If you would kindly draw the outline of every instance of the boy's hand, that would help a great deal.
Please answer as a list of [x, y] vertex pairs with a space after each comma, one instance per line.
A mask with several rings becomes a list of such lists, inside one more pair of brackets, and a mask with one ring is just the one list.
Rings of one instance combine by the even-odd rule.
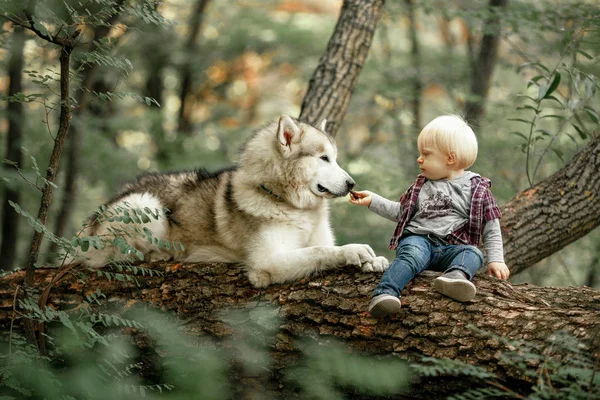
[[505, 280], [509, 278], [510, 274], [510, 272], [508, 268], [505, 263], [501, 262], [490, 262], [488, 265], [488, 275], [492, 275], [497, 277], [497, 278]]
[[351, 191], [350, 193], [350, 197], [349, 201], [353, 204], [364, 206], [370, 206], [372, 199], [371, 194], [373, 193], [369, 191]]

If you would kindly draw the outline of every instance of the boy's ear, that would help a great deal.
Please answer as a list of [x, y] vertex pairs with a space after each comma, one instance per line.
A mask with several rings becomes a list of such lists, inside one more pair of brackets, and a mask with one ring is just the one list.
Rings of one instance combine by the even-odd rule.
[[447, 163], [449, 166], [454, 165], [457, 161], [456, 153], [454, 152], [450, 152], [447, 157]]

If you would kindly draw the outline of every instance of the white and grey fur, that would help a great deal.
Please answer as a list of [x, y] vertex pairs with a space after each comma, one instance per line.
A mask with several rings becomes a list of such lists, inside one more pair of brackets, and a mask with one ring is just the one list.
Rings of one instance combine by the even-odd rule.
[[[334, 245], [334, 236], [330, 225], [328, 199], [346, 196], [355, 184], [351, 177], [336, 163], [337, 151], [333, 137], [325, 132], [325, 121], [317, 128], [283, 114], [280, 119], [257, 130], [241, 149], [237, 166], [214, 173], [203, 170], [145, 175], [126, 185], [107, 205], [111, 209], [121, 205], [131, 208], [159, 210], [159, 217], [139, 225], [139, 229], [148, 228], [154, 237], [167, 241], [183, 243], [184, 250], [158, 249], [143, 237], [132, 235], [128, 242], [142, 252], [147, 261], [176, 260], [190, 262], [240, 262], [245, 266], [250, 282], [257, 287], [297, 280], [318, 271], [345, 266], [357, 266], [366, 271], [384, 271], [388, 266], [387, 258], [376, 256], [370, 246], [363, 244]], [[86, 253], [76, 256], [75, 260], [93, 266], [101, 266], [109, 262], [120, 261], [132, 258], [110, 245], [100, 250], [91, 247]], [[125, 227], [122, 222], [101, 222], [93, 216], [83, 235], [109, 237], [114, 230]]]

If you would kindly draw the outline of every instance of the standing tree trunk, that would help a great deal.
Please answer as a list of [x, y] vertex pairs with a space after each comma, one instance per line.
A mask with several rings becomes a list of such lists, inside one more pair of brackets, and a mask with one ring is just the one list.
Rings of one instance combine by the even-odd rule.
[[320, 124], [323, 119], [328, 119], [326, 131], [335, 136], [341, 124], [346, 112], [348, 103], [358, 81], [359, 74], [364, 64], [371, 46], [376, 26], [380, 19], [384, 0], [344, 0], [340, 15], [326, 51], [319, 61], [318, 65], [309, 82], [308, 88], [301, 107], [300, 118], [316, 126]]
[[465, 118], [470, 125], [474, 126], [478, 126], [485, 111], [485, 102], [488, 95], [494, 68], [496, 63], [501, 33], [500, 21], [498, 12], [507, 7], [508, 0], [490, 0], [489, 10], [492, 14], [488, 20], [484, 22], [484, 27], [489, 31], [483, 35], [479, 48], [479, 52], [477, 60], [472, 60], [472, 72], [470, 97], [465, 106]]
[[190, 59], [195, 52], [197, 46], [196, 41], [202, 25], [201, 25], [207, 5], [210, 0], [197, 0], [196, 6], [192, 14], [190, 22], [190, 32], [185, 45], [185, 53], [187, 58], [183, 62], [181, 73], [180, 105], [178, 119], [178, 130], [189, 135], [191, 132], [190, 111], [186, 106], [186, 99], [192, 88], [192, 67]]
[[[0, 251], [0, 270], [7, 271], [14, 269], [19, 221], [19, 216], [9, 204], [9, 200], [16, 204], [20, 203], [20, 194], [18, 189], [6, 187], [4, 199], [2, 203], [2, 245]], [[8, 127], [5, 158], [15, 163], [16, 168], [21, 168], [22, 160], [21, 143], [23, 112], [22, 102], [16, 101], [9, 101], [7, 109]], [[23, 28], [19, 26], [14, 26], [13, 39], [10, 61], [8, 66], [9, 86], [8, 95], [11, 96], [17, 93], [21, 92], [23, 63], [23, 51], [25, 40], [25, 33]]]
[[[411, 60], [412, 78], [410, 106], [413, 116], [413, 130], [417, 132], [423, 127], [421, 119], [422, 78], [421, 77], [421, 60], [420, 49], [417, 32], [417, 27], [415, 12], [415, 0], [405, 0], [407, 5], [409, 22], [409, 33], [411, 44]], [[414, 139], [411, 134], [411, 147], [413, 139], [417, 140], [415, 135]]]
[[600, 137], [595, 137], [565, 167], [533, 187], [517, 195], [501, 208], [503, 213], [502, 224], [506, 262], [513, 275], [524, 270], [587, 234], [600, 225], [600, 162]]

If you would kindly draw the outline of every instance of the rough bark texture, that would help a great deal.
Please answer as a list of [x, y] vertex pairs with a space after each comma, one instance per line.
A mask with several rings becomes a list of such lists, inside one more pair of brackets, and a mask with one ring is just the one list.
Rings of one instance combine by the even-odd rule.
[[[2, 246], [0, 252], [0, 270], [9, 271], [13, 269], [16, 256], [16, 248], [20, 218], [8, 202], [11, 201], [17, 205], [20, 201], [20, 195], [19, 190], [5, 186], [4, 198], [2, 204]], [[17, 101], [7, 103], [8, 126], [5, 158], [15, 163], [16, 168], [21, 168], [22, 160], [21, 144], [23, 104]], [[14, 28], [10, 59], [8, 67], [9, 83], [8, 95], [13, 95], [22, 91], [23, 51], [25, 40], [25, 35], [23, 27], [15, 26]]]
[[[552, 332], [564, 329], [596, 349], [600, 344], [600, 292], [589, 288], [571, 287], [561, 288], [514, 285], [482, 275], [474, 279], [479, 291], [473, 302], [458, 303], [435, 292], [430, 286], [433, 275], [425, 274], [414, 279], [402, 293], [403, 307], [400, 314], [389, 320], [377, 321], [366, 313], [369, 296], [381, 275], [357, 272], [353, 267], [331, 271], [293, 284], [272, 286], [262, 290], [251, 288], [242, 269], [236, 266], [215, 263], [180, 265], [162, 264], [153, 266], [166, 272], [163, 277], [136, 276], [139, 284], [113, 281], [91, 274], [84, 283], [76, 277], [70, 276], [58, 283], [49, 298], [49, 306], [60, 309], [70, 309], [80, 305], [84, 295], [99, 289], [107, 296], [102, 307], [121, 311], [140, 304], [175, 313], [186, 331], [198, 338], [212, 337], [219, 340], [229, 337], [233, 329], [220, 319], [220, 313], [224, 308], [251, 309], [262, 301], [278, 307], [282, 322], [272, 351], [281, 368], [297, 357], [297, 339], [309, 337], [319, 340], [339, 339], [352, 348], [363, 353], [385, 355], [393, 354], [413, 361], [423, 355], [456, 359], [483, 366], [505, 378], [518, 379], [506, 365], [498, 362], [500, 352], [507, 348], [499, 340], [475, 330], [471, 326], [507, 339], [524, 339], [530, 343], [542, 345]], [[24, 274], [20, 272], [0, 278], [0, 332], [7, 333], [13, 316], [12, 303], [17, 285], [22, 284]], [[55, 273], [56, 269], [38, 269], [35, 282], [45, 287]], [[14, 326], [22, 322], [17, 314]]]
[[348, 103], [358, 80], [359, 74], [367, 57], [372, 41], [376, 26], [380, 18], [384, 0], [345, 0], [333, 34], [329, 41], [327, 48], [309, 82], [308, 88], [301, 107], [300, 118], [308, 122], [318, 126], [323, 119], [327, 119], [326, 131], [335, 136], [345, 115]]
[[477, 59], [472, 61], [471, 95], [473, 99], [468, 101], [465, 106], [465, 118], [472, 126], [478, 126], [481, 119], [485, 111], [485, 101], [488, 95], [493, 71], [496, 63], [500, 38], [499, 16], [495, 14], [496, 10], [505, 8], [509, 0], [490, 0], [489, 8], [493, 14], [484, 24], [491, 32], [485, 34], [482, 38], [479, 48], [479, 53]]
[[513, 275], [518, 273], [582, 237], [600, 225], [600, 137], [595, 137], [563, 168], [533, 187], [517, 195], [501, 208], [503, 213], [502, 224], [506, 262]]

